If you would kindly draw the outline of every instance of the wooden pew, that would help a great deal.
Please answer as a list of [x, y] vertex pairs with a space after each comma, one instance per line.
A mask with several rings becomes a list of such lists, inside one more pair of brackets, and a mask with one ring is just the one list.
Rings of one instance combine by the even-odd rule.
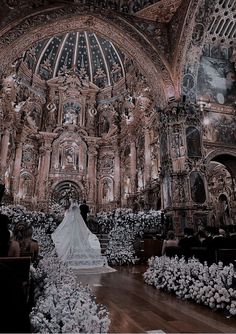
[[0, 333], [31, 333], [31, 329], [29, 315], [30, 310], [28, 305], [29, 285], [30, 257], [0, 257], [0, 306], [1, 310]]
[[208, 257], [207, 248], [205, 247], [191, 247], [190, 250], [190, 254], [191, 258], [193, 256], [201, 262], [207, 261], [208, 263]]
[[28, 300], [29, 286], [29, 277], [31, 258], [29, 257], [0, 257], [0, 274], [1, 280], [12, 281], [16, 282], [20, 287], [21, 285], [24, 292], [26, 300]]
[[236, 265], [236, 249], [219, 249], [216, 251], [217, 257], [216, 255], [216, 260], [217, 262], [221, 261], [222, 262], [226, 265], [230, 263], [234, 263], [232, 264]]
[[143, 242], [143, 257], [144, 261], [148, 260], [150, 257], [155, 256], [161, 256], [162, 246], [163, 241], [162, 240], [154, 239], [144, 239]]
[[171, 258], [171, 257], [175, 257], [176, 255], [180, 258], [182, 255], [182, 249], [180, 247], [176, 246], [167, 246], [165, 249], [165, 255]]

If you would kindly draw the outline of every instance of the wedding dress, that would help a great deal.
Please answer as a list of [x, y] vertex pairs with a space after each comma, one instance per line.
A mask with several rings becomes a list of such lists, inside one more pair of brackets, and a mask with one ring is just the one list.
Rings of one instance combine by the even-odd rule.
[[96, 235], [93, 234], [87, 227], [81, 215], [79, 205], [75, 202], [70, 205], [68, 210], [65, 214], [64, 219], [51, 236], [55, 246], [58, 257], [70, 267], [74, 269], [86, 269], [107, 266], [106, 258], [101, 256], [101, 250], [100, 243]]

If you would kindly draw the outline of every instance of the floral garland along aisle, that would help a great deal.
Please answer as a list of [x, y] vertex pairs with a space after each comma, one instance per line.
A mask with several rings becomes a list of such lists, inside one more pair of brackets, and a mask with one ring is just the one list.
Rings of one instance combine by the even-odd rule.
[[[54, 251], [54, 247], [49, 236], [54, 230], [62, 219], [63, 213], [58, 207], [56, 211], [52, 207], [52, 213], [48, 213], [33, 211], [28, 211], [24, 206], [1, 206], [1, 212], [6, 214], [12, 221], [12, 230], [16, 223], [22, 222], [33, 226], [34, 230], [34, 238], [39, 242], [40, 248], [40, 253], [44, 258], [40, 262], [37, 268], [32, 273], [36, 285], [35, 294], [35, 306], [31, 313], [31, 321], [35, 332], [78, 332], [91, 333], [100, 332], [107, 333], [110, 324], [109, 315], [105, 307], [96, 304], [94, 296], [92, 296], [88, 288], [84, 288], [80, 285], [76, 284], [74, 274], [67, 267], [60, 263]], [[109, 232], [109, 242], [106, 254], [109, 262], [113, 264], [120, 265], [131, 263], [135, 263], [135, 255], [134, 242], [136, 238], [141, 238], [146, 229], [150, 230], [154, 229], [157, 233], [162, 231], [160, 215], [160, 211], [154, 211], [133, 213], [131, 209], [116, 209], [115, 211], [107, 213], [100, 213], [97, 217], [97, 222], [102, 232]]]
[[12, 224], [23, 222], [27, 224], [31, 224], [34, 228], [34, 237], [39, 242], [40, 248], [40, 255], [43, 256], [36, 268], [31, 268], [31, 275], [35, 286], [34, 293], [34, 306], [31, 311], [30, 318], [34, 333], [107, 333], [109, 328], [110, 323], [109, 314], [106, 307], [96, 303], [95, 297], [93, 296], [89, 287], [84, 287], [76, 282], [76, 278], [72, 270], [59, 261], [57, 257], [49, 233], [57, 226], [57, 219], [52, 215], [39, 212], [28, 212], [24, 207], [1, 207], [1, 213], [7, 214], [11, 218]]
[[165, 256], [161, 257], [153, 257], [149, 259], [148, 264], [149, 266], [147, 270], [144, 274], [144, 279], [146, 283], [152, 285], [158, 289], [173, 293], [180, 298], [203, 304], [213, 309], [220, 309], [225, 311], [228, 316], [236, 316], [236, 273], [233, 264], [224, 267], [222, 262], [208, 266], [207, 263], [202, 264], [197, 259], [192, 258], [187, 261], [183, 258], [169, 258]]

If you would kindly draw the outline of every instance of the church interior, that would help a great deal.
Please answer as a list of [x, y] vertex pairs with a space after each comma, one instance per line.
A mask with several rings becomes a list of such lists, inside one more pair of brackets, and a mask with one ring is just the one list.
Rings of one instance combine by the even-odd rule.
[[234, 38], [235, 1], [119, 1], [5, 1], [1, 14], [1, 115], [1, 183], [5, 185], [9, 202], [24, 205], [33, 209], [46, 210], [52, 201], [60, 202], [67, 191], [80, 199], [86, 199], [94, 213], [119, 207], [129, 207], [135, 210], [151, 209], [164, 210], [179, 231], [188, 224], [195, 227], [200, 223], [214, 225], [235, 223], [235, 81], [235, 61]]
[[[4, 187], [3, 206], [24, 207], [29, 211], [48, 213], [52, 207], [65, 206], [70, 198], [86, 201], [90, 209], [90, 216], [94, 218], [102, 211], [104, 215], [118, 209], [130, 210], [134, 213], [157, 211], [179, 237], [187, 227], [195, 232], [206, 226], [235, 230], [236, 217], [236, 0], [3, 0], [0, 13], [0, 184]], [[181, 331], [181, 327], [170, 327], [169, 332]], [[235, 323], [227, 331], [236, 330]], [[135, 327], [133, 332], [141, 331], [140, 327]], [[122, 268], [120, 275], [129, 270]], [[227, 329], [222, 325], [220, 332]]]

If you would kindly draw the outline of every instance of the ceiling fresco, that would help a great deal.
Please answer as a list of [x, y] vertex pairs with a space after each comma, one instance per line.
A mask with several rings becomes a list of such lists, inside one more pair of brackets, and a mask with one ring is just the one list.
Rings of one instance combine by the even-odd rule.
[[24, 54], [24, 61], [32, 72], [37, 75], [43, 80], [48, 80], [57, 76], [66, 70], [74, 69], [79, 73], [81, 77], [99, 86], [100, 79], [102, 78], [106, 86], [112, 85], [125, 75], [124, 65], [125, 55], [111, 42], [104, 39], [93, 32], [85, 31], [81, 31], [79, 32], [72, 32], [52, 37], [37, 43]]

